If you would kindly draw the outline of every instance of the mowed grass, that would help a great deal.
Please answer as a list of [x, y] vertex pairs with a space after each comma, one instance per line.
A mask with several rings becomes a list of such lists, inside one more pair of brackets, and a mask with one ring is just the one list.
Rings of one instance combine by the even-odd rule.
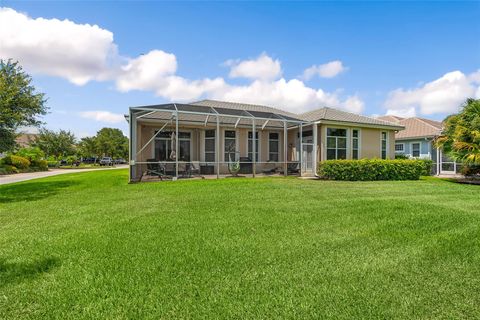
[[127, 170], [115, 170], [70, 174], [0, 187], [0, 319], [76, 318], [152, 319], [167, 318], [296, 318], [376, 319], [395, 318], [480, 318], [480, 188], [431, 178], [407, 182], [355, 182], [309, 181], [292, 178], [234, 179], [127, 184]]

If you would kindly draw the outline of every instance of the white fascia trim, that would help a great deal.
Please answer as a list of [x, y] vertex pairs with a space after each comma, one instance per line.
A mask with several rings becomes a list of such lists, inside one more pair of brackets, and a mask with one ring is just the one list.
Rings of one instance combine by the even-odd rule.
[[315, 122], [317, 124], [335, 125], [347, 127], [366, 128], [374, 128], [388, 130], [404, 130], [405, 128], [406, 127], [398, 126], [387, 126], [370, 124], [366, 124], [354, 122], [330, 121], [332, 120], [320, 120]]

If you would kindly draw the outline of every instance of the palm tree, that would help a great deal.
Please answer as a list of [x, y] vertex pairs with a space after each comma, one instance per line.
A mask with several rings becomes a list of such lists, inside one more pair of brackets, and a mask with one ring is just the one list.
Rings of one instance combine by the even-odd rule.
[[459, 160], [468, 166], [476, 166], [480, 165], [480, 99], [467, 99], [460, 112], [456, 114], [448, 116], [444, 121], [445, 127], [442, 136], [436, 139], [436, 147], [444, 149], [442, 150], [455, 160]]

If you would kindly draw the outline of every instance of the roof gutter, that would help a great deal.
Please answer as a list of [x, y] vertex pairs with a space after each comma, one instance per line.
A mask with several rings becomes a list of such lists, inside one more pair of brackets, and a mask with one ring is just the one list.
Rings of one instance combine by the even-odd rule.
[[406, 128], [403, 126], [396, 126], [386, 125], [374, 124], [370, 124], [355, 122], [340, 121], [326, 120], [318, 120], [313, 123], [318, 124], [326, 124], [335, 125], [352, 126], [356, 127], [373, 128], [383, 129], [394, 130], [403, 130]]

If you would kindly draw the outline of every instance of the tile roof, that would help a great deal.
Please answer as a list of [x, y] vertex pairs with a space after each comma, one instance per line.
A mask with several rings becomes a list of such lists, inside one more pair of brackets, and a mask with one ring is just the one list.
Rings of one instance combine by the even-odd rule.
[[327, 107], [307, 112], [299, 115], [299, 117], [307, 121], [313, 121], [326, 120], [344, 122], [373, 125], [398, 127], [402, 126], [397, 123], [387, 121], [357, 114], [343, 111]]
[[[224, 109], [243, 110], [250, 111], [253, 115], [254, 111], [260, 113], [258, 117], [262, 118], [261, 113], [273, 113], [281, 116], [293, 118], [290, 120], [302, 120], [307, 122], [320, 121], [324, 120], [331, 121], [343, 122], [358, 125], [363, 125], [389, 127], [396, 130], [402, 130], [404, 126], [396, 121], [389, 121], [338, 110], [333, 108], [325, 107], [300, 114], [297, 114], [273, 107], [260, 105], [212, 100], [207, 99], [190, 103], [186, 105], [177, 104], [178, 107], [185, 106], [190, 108], [196, 106], [217, 108], [216, 110]], [[166, 105], [160, 105], [156, 106], [147, 106], [150, 107], [160, 107], [165, 108]], [[399, 120], [395, 118], [394, 120]]]
[[252, 111], [267, 112], [274, 113], [291, 117], [298, 118], [299, 115], [276, 108], [267, 106], [251, 104], [231, 102], [220, 101], [216, 100], [211, 100], [205, 99], [207, 100], [203, 100], [189, 103], [192, 105], [205, 106], [212, 107], [233, 109], [242, 110]]
[[[398, 120], [398, 124], [405, 126], [405, 130], [398, 132], [395, 136], [396, 139], [407, 139], [411, 138], [432, 137], [440, 135], [442, 131], [443, 126], [442, 122], [437, 121], [423, 118], [415, 117], [407, 118], [403, 118], [397, 117], [401, 119]], [[379, 119], [386, 119], [392, 116], [383, 116]]]

